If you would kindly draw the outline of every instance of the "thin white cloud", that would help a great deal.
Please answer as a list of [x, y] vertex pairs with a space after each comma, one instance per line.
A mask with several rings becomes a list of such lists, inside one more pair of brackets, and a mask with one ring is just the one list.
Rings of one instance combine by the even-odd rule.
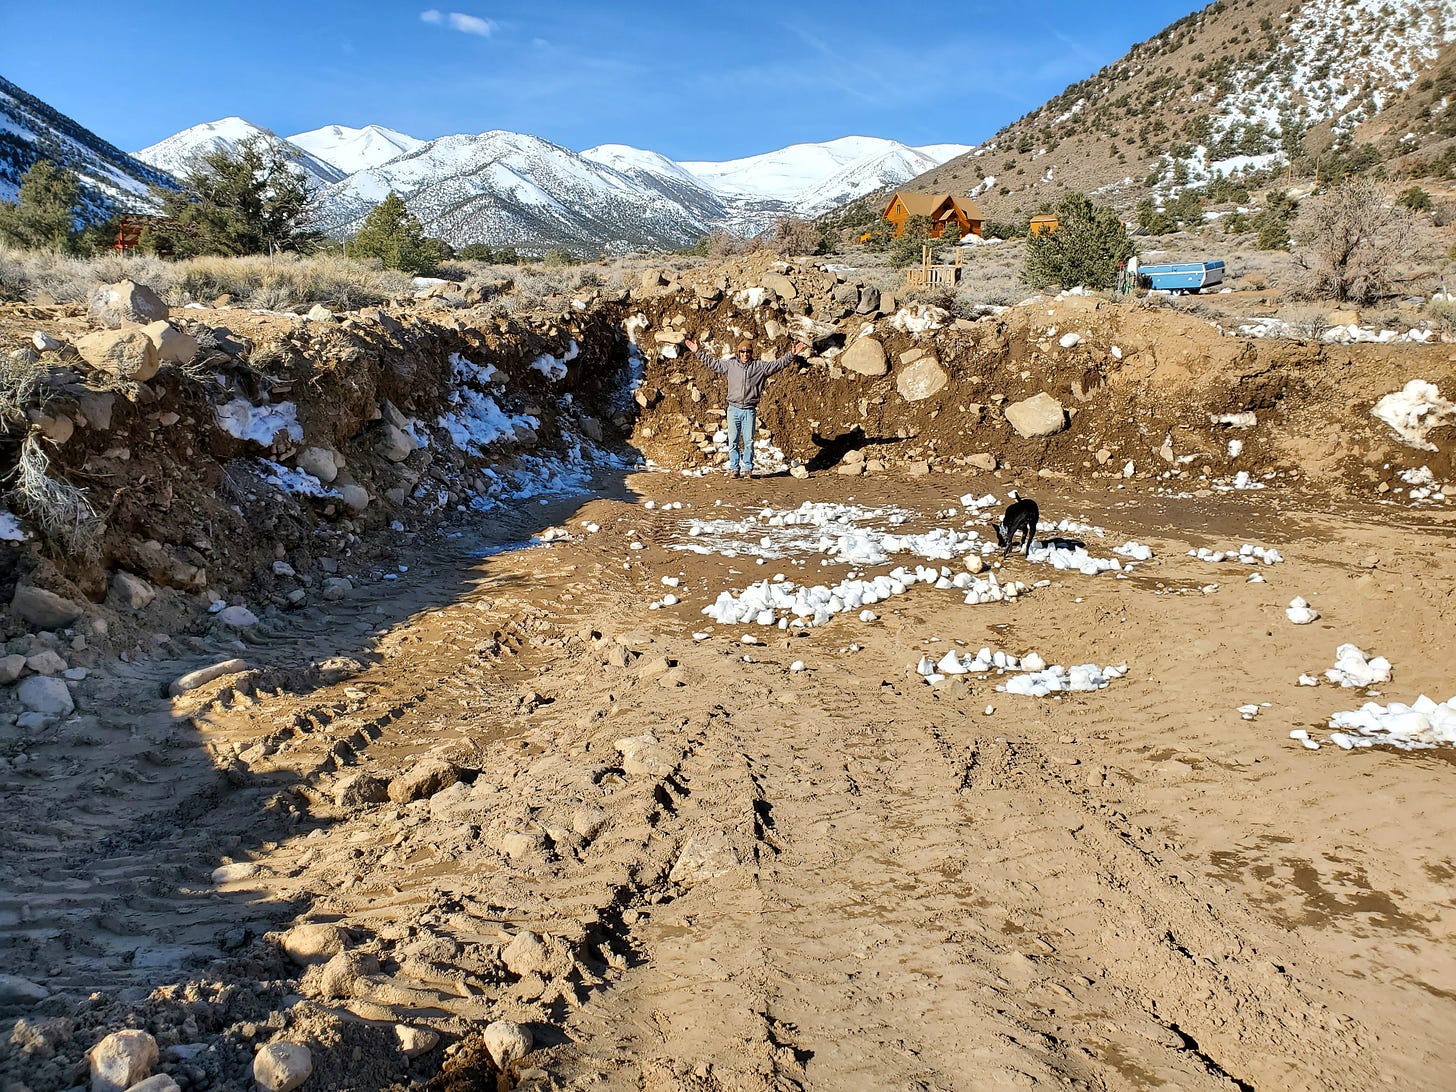
[[429, 9], [420, 12], [420, 16], [421, 21], [431, 24], [438, 24], [442, 22], [443, 16], [440, 11], [433, 9]]
[[448, 17], [449, 24], [454, 29], [463, 33], [485, 36], [489, 36], [495, 28], [495, 24], [490, 20], [484, 18], [456, 12], [451, 12]]

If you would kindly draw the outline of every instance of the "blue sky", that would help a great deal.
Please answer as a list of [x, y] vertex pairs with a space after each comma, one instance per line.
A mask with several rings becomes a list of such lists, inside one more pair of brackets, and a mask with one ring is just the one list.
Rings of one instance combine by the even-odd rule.
[[800, 2], [596, 4], [574, 0], [441, 5], [363, 0], [254, 0], [248, 3], [142, 0], [131, 3], [0, 0], [0, 74], [125, 150], [136, 150], [194, 124], [236, 114], [284, 135], [325, 125], [378, 123], [426, 139], [452, 133], [507, 129], [534, 134], [577, 151], [601, 143], [632, 144], [681, 160], [721, 160], [855, 133], [912, 143], [976, 143], [1202, 4], [1181, 0], [1099, 3], [1046, 0], [1037, 4]]

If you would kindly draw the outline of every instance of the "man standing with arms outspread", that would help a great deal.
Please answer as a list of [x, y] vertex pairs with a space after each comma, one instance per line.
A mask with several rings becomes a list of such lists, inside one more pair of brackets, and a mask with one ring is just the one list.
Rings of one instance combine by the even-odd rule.
[[727, 474], [731, 477], [752, 477], [754, 435], [756, 424], [756, 409], [766, 383], [770, 377], [788, 368], [808, 347], [800, 341], [787, 353], [773, 360], [754, 360], [752, 341], [744, 340], [738, 345], [735, 356], [721, 359], [699, 348], [699, 344], [691, 339], [685, 339], [683, 345], [712, 371], [726, 376], [728, 385], [728, 416], [727, 420], [728, 452]]

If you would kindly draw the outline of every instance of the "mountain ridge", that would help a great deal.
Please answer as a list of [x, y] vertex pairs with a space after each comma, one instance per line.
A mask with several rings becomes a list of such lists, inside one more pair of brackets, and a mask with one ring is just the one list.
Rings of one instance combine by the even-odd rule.
[[[1287, 164], [1291, 160], [1328, 167], [1381, 129], [1377, 119], [1386, 108], [1402, 102], [1456, 42], [1456, 0], [1243, 0], [1217, 0], [1134, 45], [1123, 56], [1003, 128], [974, 149], [912, 179], [909, 186], [976, 197], [988, 217], [1008, 219], [1051, 208], [1064, 193], [1077, 190], [1124, 209], [1149, 192], [1158, 198], [1207, 183], [1219, 174], [1236, 175]], [[1438, 98], [1425, 104], [1425, 121], [1439, 119], [1447, 107]]]
[[47, 158], [78, 176], [86, 220], [103, 220], [113, 211], [151, 212], [158, 208], [150, 187], [175, 188], [177, 183], [170, 175], [139, 160], [0, 76], [0, 200], [16, 201], [22, 175], [39, 158]]

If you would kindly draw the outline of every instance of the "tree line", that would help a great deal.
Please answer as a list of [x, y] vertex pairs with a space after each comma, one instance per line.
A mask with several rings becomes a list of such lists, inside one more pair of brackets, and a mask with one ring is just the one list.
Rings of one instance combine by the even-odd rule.
[[[152, 189], [160, 213], [147, 219], [139, 246], [146, 251], [182, 258], [210, 255], [239, 256], [285, 252], [308, 253], [341, 250], [352, 257], [379, 259], [383, 266], [417, 275], [433, 274], [444, 260], [456, 258], [511, 264], [522, 260], [516, 250], [473, 243], [459, 248], [425, 235], [420, 222], [393, 191], [368, 213], [354, 237], [342, 243], [330, 240], [315, 228], [310, 204], [312, 191], [307, 181], [273, 143], [254, 136], [231, 149], [218, 149], [198, 156], [181, 179], [180, 190]], [[88, 224], [82, 216], [81, 185], [75, 174], [42, 157], [23, 174], [16, 203], [0, 202], [0, 243], [23, 249], [46, 249], [73, 256], [89, 256], [115, 245], [120, 227], [120, 214]]]

